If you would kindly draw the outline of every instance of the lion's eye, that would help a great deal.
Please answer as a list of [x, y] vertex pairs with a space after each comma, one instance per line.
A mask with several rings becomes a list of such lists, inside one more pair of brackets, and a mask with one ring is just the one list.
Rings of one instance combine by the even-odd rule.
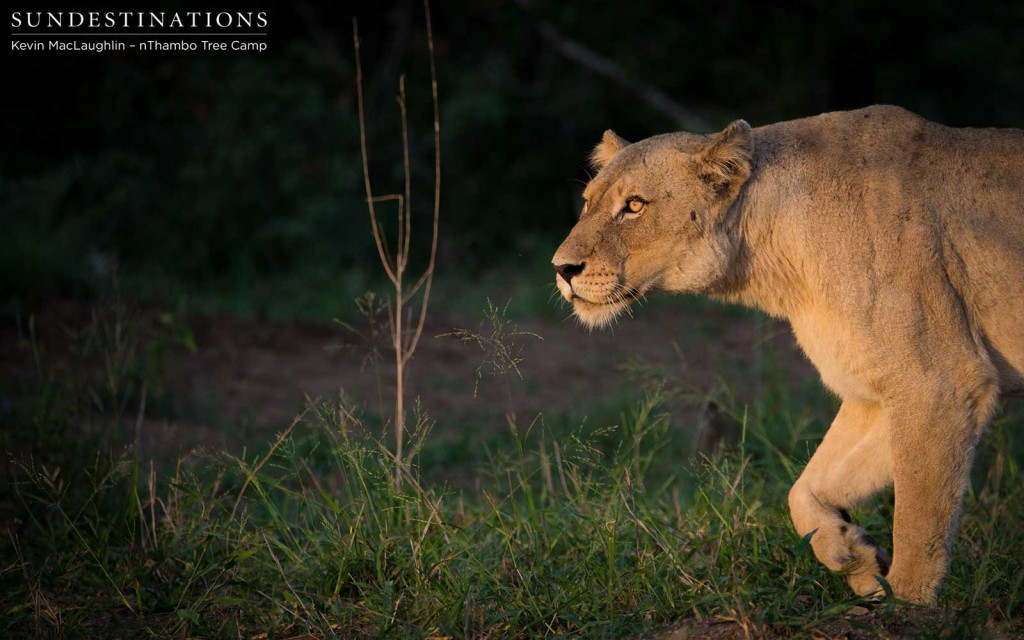
[[620, 221], [627, 218], [636, 218], [643, 210], [648, 202], [638, 196], [632, 196], [627, 200], [625, 205], [616, 215], [616, 219]]

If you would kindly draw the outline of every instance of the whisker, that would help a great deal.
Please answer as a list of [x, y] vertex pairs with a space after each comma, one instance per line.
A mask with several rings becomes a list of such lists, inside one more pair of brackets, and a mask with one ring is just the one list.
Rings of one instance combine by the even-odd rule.
[[576, 166], [584, 171], [588, 177], [589, 180], [593, 180], [594, 176], [588, 167], [581, 165], [578, 163], [576, 163]]

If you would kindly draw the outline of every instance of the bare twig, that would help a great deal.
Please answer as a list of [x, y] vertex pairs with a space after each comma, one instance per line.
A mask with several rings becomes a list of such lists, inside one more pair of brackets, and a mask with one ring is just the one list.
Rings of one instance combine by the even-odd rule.
[[[398, 101], [401, 113], [403, 160], [403, 165], [406, 169], [404, 175], [404, 199], [405, 207], [399, 207], [398, 246], [403, 259], [398, 269], [404, 273], [410, 249], [409, 245], [411, 233], [411, 183], [409, 149], [408, 120], [405, 93], [405, 76], [401, 75], [399, 81], [399, 97]], [[403, 223], [403, 212], [404, 214], [404, 226]]]
[[415, 350], [422, 333], [432, 285], [433, 274], [435, 268], [439, 231], [440, 198], [441, 192], [441, 157], [438, 89], [429, 1], [424, 0], [431, 78], [431, 88], [433, 108], [434, 142], [435, 153], [434, 164], [435, 177], [434, 192], [434, 209], [431, 250], [428, 266], [426, 271], [427, 275], [419, 319], [413, 339], [410, 344], [410, 354]]
[[[398, 216], [401, 221], [403, 211], [406, 206], [406, 200], [402, 194], [390, 194], [382, 196], [375, 196], [371, 199], [376, 203], [379, 202], [396, 201], [398, 208]], [[380, 237], [385, 253], [385, 257], [388, 262], [395, 265], [396, 272], [400, 270], [398, 262], [401, 257], [401, 253], [393, 260], [391, 256], [389, 246], [385, 240], [383, 225], [378, 225], [374, 232], [376, 236]], [[399, 240], [399, 250], [401, 251], [401, 240]]]
[[631, 94], [641, 99], [651, 107], [664, 115], [685, 130], [700, 133], [710, 131], [711, 127], [707, 121], [660, 90], [633, 77], [622, 66], [579, 42], [565, 36], [550, 22], [537, 17], [534, 12], [532, 0], [513, 0], [530, 14], [540, 35], [546, 41], [561, 55], [569, 60], [630, 90]]
[[[406, 287], [405, 275], [409, 265], [412, 232], [411, 213], [411, 167], [408, 118], [404, 75], [400, 77], [398, 103], [401, 119], [404, 180], [404, 194], [379, 197], [373, 196], [369, 167], [359, 39], [357, 22], [353, 19], [353, 37], [355, 52], [357, 93], [361, 150], [365, 191], [373, 236], [381, 263], [394, 288], [394, 298], [386, 305], [395, 357], [396, 383], [394, 426], [395, 432], [395, 488], [401, 490], [404, 464], [403, 442], [405, 427], [405, 387], [406, 365], [415, 352], [422, 334], [429, 302], [435, 268], [439, 229], [440, 201], [440, 130], [436, 70], [429, 0], [424, 0], [431, 78], [435, 155], [434, 162], [435, 174], [432, 237], [429, 259], [425, 270], [411, 290]], [[384, 200], [398, 200], [397, 235], [393, 258], [383, 229], [377, 220], [375, 203]], [[417, 320], [413, 328], [412, 311], [407, 312], [413, 297], [422, 287], [423, 291]]]
[[387, 257], [383, 242], [383, 238], [378, 226], [374, 204], [375, 200], [372, 194], [372, 187], [369, 172], [369, 165], [367, 149], [362, 76], [357, 21], [353, 18], [353, 34], [356, 69], [356, 83], [360, 136], [360, 143], [364, 180], [364, 187], [366, 194], [373, 235], [381, 262], [389, 278], [393, 283], [397, 283], [397, 277]]

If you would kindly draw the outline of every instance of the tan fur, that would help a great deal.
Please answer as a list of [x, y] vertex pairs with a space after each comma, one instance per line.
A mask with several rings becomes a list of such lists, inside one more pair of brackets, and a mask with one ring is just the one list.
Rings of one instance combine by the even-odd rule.
[[[751, 129], [741, 120], [711, 137], [676, 132], [629, 144], [608, 134], [592, 155], [599, 172], [585, 189], [586, 211], [555, 255], [556, 283], [583, 324], [604, 326], [636, 299], [652, 292], [696, 292], [755, 307], [789, 320], [800, 345], [843, 404], [828, 433], [789, 495], [796, 532], [811, 536], [814, 553], [828, 567], [846, 572], [851, 586], [862, 595], [880, 590], [875, 576], [884, 576], [900, 599], [932, 603], [948, 567], [951, 543], [976, 444], [1001, 395], [1024, 392], [1024, 130], [946, 128], [894, 106], [876, 106]], [[891, 484], [896, 492], [892, 559], [851, 521], [845, 512]], [[644, 210], [632, 216], [621, 213], [629, 197], [646, 200]]]
[[601, 142], [595, 147], [591, 154], [590, 159], [591, 163], [595, 168], [599, 168], [605, 165], [623, 148], [630, 143], [620, 137], [610, 129], [604, 132]]

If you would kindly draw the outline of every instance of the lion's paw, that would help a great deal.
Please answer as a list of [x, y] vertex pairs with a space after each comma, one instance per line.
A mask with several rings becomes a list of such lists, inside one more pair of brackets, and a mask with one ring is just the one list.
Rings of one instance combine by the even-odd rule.
[[850, 586], [858, 595], [865, 596], [873, 595], [882, 592], [882, 587], [876, 577], [884, 577], [888, 574], [891, 562], [888, 552], [860, 527], [848, 525], [848, 529], [845, 533], [848, 541], [849, 557], [843, 568]]

